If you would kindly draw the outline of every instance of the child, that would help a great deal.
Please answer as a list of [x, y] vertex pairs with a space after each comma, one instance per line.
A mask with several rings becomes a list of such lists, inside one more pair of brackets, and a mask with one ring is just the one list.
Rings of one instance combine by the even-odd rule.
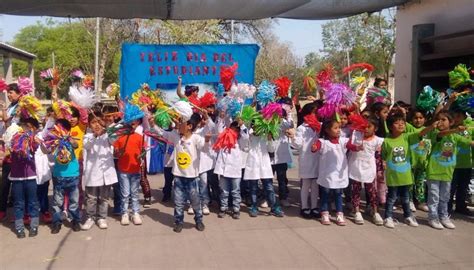
[[174, 188], [174, 195], [175, 207], [174, 212], [175, 222], [173, 230], [178, 234], [182, 231], [184, 219], [184, 207], [187, 200], [189, 199], [194, 212], [197, 231], [203, 231], [205, 227], [202, 221], [203, 216], [199, 194], [199, 186], [198, 181], [199, 171], [199, 151], [205, 150], [209, 145], [211, 135], [207, 134], [205, 138], [199, 135], [193, 133], [201, 120], [199, 115], [195, 113], [188, 121], [179, 124], [179, 131], [180, 139], [171, 142], [176, 146], [174, 150], [173, 167], [172, 173], [175, 177]]
[[[301, 109], [301, 117], [303, 120], [303, 124], [298, 127], [296, 131], [296, 135], [291, 139], [292, 146], [299, 151], [298, 158], [298, 166], [299, 177], [301, 180], [301, 188], [300, 192], [301, 202], [300, 215], [304, 218], [319, 218], [318, 202], [319, 188], [317, 182], [319, 166], [319, 153], [315, 153], [311, 151], [311, 147], [314, 140], [318, 139], [321, 126], [316, 117], [317, 103], [308, 103]], [[311, 203], [309, 207], [308, 203], [309, 196], [311, 199]]]
[[275, 150], [273, 141], [270, 134], [267, 139], [257, 136], [261, 134], [255, 134], [253, 130], [249, 131], [250, 136], [248, 150], [249, 148], [244, 175], [244, 181], [248, 181], [250, 192], [251, 202], [252, 206], [248, 214], [252, 217], [258, 217], [257, 198], [258, 180], [261, 180], [267, 199], [268, 204], [270, 205], [272, 214], [278, 217], [283, 217], [284, 215], [276, 201], [274, 189], [272, 184], [273, 174], [269, 152], [274, 152]]
[[334, 195], [337, 215], [336, 218], [336, 224], [340, 226], [345, 226], [346, 224], [343, 213], [342, 198], [343, 189], [347, 187], [349, 183], [348, 174], [348, 170], [346, 153], [349, 146], [349, 139], [341, 137], [341, 128], [340, 123], [336, 120], [327, 120], [323, 123], [322, 130], [322, 139], [318, 139], [312, 146], [312, 151], [320, 153], [319, 169], [318, 176], [318, 184], [320, 185], [321, 207], [321, 223], [324, 225], [330, 225], [329, 206], [329, 197], [332, 192]]
[[383, 220], [378, 211], [376, 198], [377, 194], [375, 185], [376, 171], [376, 167], [375, 152], [380, 150], [384, 139], [376, 136], [375, 135], [378, 123], [377, 119], [373, 118], [368, 118], [368, 125], [365, 131], [361, 149], [360, 151], [350, 151], [348, 162], [349, 170], [349, 178], [351, 179], [352, 193], [352, 203], [355, 213], [354, 223], [361, 225], [365, 222], [360, 211], [360, 193], [363, 182], [366, 193], [371, 197], [369, 201], [371, 206], [374, 225], [375, 224], [379, 226], [383, 225]]
[[[202, 213], [209, 216], [210, 212], [208, 205], [210, 203], [209, 186], [209, 181], [212, 176], [215, 165], [216, 159], [216, 154], [214, 150], [209, 147], [208, 148], [201, 150], [199, 154], [199, 191], [201, 203]], [[198, 128], [195, 133], [203, 137], [207, 134], [215, 134], [216, 127], [212, 119], [205, 114], [203, 114]], [[193, 207], [189, 207], [188, 211], [189, 214], [193, 214], [192, 211]]]
[[86, 203], [86, 220], [82, 226], [82, 230], [89, 230], [93, 225], [95, 220], [100, 229], [107, 229], [108, 226], [106, 220], [108, 208], [108, 202], [111, 186], [118, 182], [114, 162], [113, 150], [109, 141], [108, 136], [105, 132], [105, 124], [102, 119], [103, 115], [99, 112], [89, 114], [88, 120], [90, 129], [93, 133], [87, 133], [84, 137], [83, 145], [84, 149], [84, 176]]
[[[138, 192], [140, 183], [142, 164], [141, 156], [143, 151], [144, 143], [144, 137], [136, 132], [135, 131], [140, 124], [141, 119], [144, 115], [141, 113], [132, 118], [124, 120], [125, 125], [129, 129], [128, 134], [120, 136], [113, 144], [118, 158], [117, 165], [118, 175], [120, 184], [122, 202], [121, 203], [122, 216], [121, 217], [121, 225], [126, 226], [130, 224], [129, 208], [129, 203], [131, 198], [132, 217], [131, 217], [134, 225], [142, 225], [142, 219], [139, 213], [140, 209], [139, 198]], [[128, 106], [126, 108], [127, 111]]]
[[[472, 215], [471, 211], [467, 208], [466, 199], [473, 166], [472, 159], [472, 154], [471, 147], [460, 144], [458, 147], [456, 167], [453, 174], [453, 178], [451, 187], [451, 191], [449, 209], [451, 213], [454, 197], [455, 195], [455, 212], [461, 214], [469, 216]], [[460, 131], [458, 134], [463, 137], [469, 140], [474, 140], [474, 130], [472, 127], [472, 122], [469, 124], [467, 120], [467, 116], [464, 110], [455, 107], [453, 110], [453, 127], [465, 126], [470, 126], [471, 128]]]
[[[377, 128], [376, 135], [381, 138], [385, 138], [389, 132], [387, 127], [386, 120], [388, 115], [389, 109], [388, 105], [380, 102], [375, 102], [371, 107], [371, 111], [373, 115], [377, 118], [379, 123]], [[385, 181], [384, 170], [384, 165], [380, 151], [377, 151], [375, 155], [376, 155], [376, 169], [377, 173], [376, 180], [376, 188], [378, 196], [378, 202], [383, 205], [386, 203], [387, 186]], [[377, 83], [382, 83], [382, 80]]]
[[[52, 174], [53, 178], [53, 223], [51, 233], [55, 234], [59, 233], [62, 225], [62, 219], [61, 215], [63, 208], [65, 194], [69, 195], [69, 206], [63, 210], [69, 210], [70, 217], [72, 218], [72, 229], [76, 232], [81, 230], [80, 225], [79, 194], [79, 178], [80, 174], [79, 169], [79, 163], [73, 150], [67, 155], [71, 155], [69, 159], [63, 159], [59, 156], [55, 156], [55, 161]], [[75, 138], [70, 137], [71, 125], [68, 120], [62, 119], [56, 120], [56, 125], [60, 128], [68, 132], [67, 137], [63, 138], [64, 142], [70, 145], [74, 150], [79, 146]], [[47, 149], [42, 146], [43, 152], [48, 153], [53, 149]]]
[[239, 122], [234, 121], [226, 131], [223, 132], [231, 133], [236, 137], [236, 144], [231, 148], [221, 148], [218, 154], [214, 173], [220, 176], [219, 181], [221, 190], [220, 195], [220, 210], [218, 214], [218, 218], [223, 218], [228, 210], [229, 193], [232, 197], [232, 205], [233, 209], [232, 216], [233, 219], [240, 219], [240, 204], [241, 200], [240, 187], [240, 183], [242, 175], [241, 164], [243, 147], [247, 144], [248, 136], [241, 131]]
[[[420, 142], [410, 145], [411, 157], [412, 171], [414, 178], [413, 195], [413, 200], [416, 204], [416, 208], [426, 212], [428, 211], [426, 204], [426, 197], [425, 195], [426, 191], [425, 187], [426, 183], [426, 173], [427, 157], [431, 150], [431, 142], [425, 135]], [[418, 132], [422, 130], [426, 122], [426, 115], [422, 110], [415, 109], [409, 116], [411, 123], [407, 123], [407, 127], [406, 130], [408, 133], [413, 132]], [[411, 207], [411, 208], [413, 212], [413, 207]]]
[[[37, 194], [36, 172], [34, 154], [38, 147], [38, 140], [35, 133], [39, 126], [39, 122], [33, 118], [21, 118], [19, 123], [23, 130], [12, 137], [11, 158], [12, 162], [9, 177], [12, 184], [12, 189], [11, 191], [13, 196], [15, 217], [15, 231], [18, 238], [24, 238], [25, 236], [23, 219], [25, 211], [25, 203], [27, 203], [28, 208], [28, 212], [31, 218], [29, 237], [33, 237], [38, 234], [39, 216], [39, 205], [36, 192]], [[29, 142], [28, 149], [29, 153], [21, 153], [17, 147], [13, 146], [19, 144], [20, 136], [27, 136], [34, 141]]]
[[384, 226], [388, 228], [394, 228], [393, 213], [393, 207], [398, 197], [400, 197], [406, 223], [410, 226], [417, 228], [418, 224], [410, 209], [409, 195], [410, 187], [413, 183], [410, 160], [410, 150], [409, 146], [420, 140], [429, 129], [425, 129], [418, 133], [405, 133], [406, 125], [404, 114], [396, 112], [387, 118], [387, 125], [390, 131], [390, 135], [385, 138], [382, 147], [382, 156], [386, 163], [386, 181], [388, 188], [388, 193], [385, 208], [385, 217]]
[[428, 207], [429, 211], [428, 215], [430, 227], [441, 230], [443, 227], [454, 230], [455, 226], [449, 218], [448, 205], [451, 187], [450, 187], [457, 161], [459, 149], [473, 147], [474, 143], [470, 138], [465, 138], [457, 134], [467, 129], [463, 126], [458, 126], [457, 128], [450, 130], [451, 125], [454, 124], [452, 114], [444, 109], [437, 114], [436, 122], [432, 125], [438, 129], [428, 134], [433, 146], [431, 154], [428, 161], [427, 173], [428, 197]]
[[275, 148], [276, 150], [271, 160], [272, 162], [272, 170], [276, 175], [278, 183], [278, 190], [280, 205], [286, 207], [290, 206], [288, 199], [289, 190], [288, 189], [288, 180], [287, 176], [288, 164], [292, 162], [289, 144], [289, 138], [285, 135], [287, 131], [294, 128], [293, 118], [290, 112], [292, 108], [292, 100], [287, 97], [280, 99], [280, 102], [283, 103], [282, 107], [284, 108], [282, 121], [280, 127], [280, 133], [278, 138], [275, 138]]

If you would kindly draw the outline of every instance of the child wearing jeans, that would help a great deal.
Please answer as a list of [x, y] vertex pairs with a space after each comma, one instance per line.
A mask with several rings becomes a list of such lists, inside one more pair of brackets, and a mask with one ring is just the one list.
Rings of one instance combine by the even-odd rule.
[[199, 152], [205, 150], [204, 148], [209, 146], [211, 135], [207, 134], [204, 139], [202, 136], [193, 133], [201, 120], [200, 115], [195, 112], [187, 122], [183, 122], [179, 124], [179, 129], [180, 139], [171, 142], [175, 145], [173, 163], [173, 168], [172, 172], [174, 176], [174, 199], [175, 205], [174, 214], [175, 222], [173, 230], [178, 233], [182, 231], [184, 219], [184, 207], [188, 198], [191, 203], [194, 213], [197, 231], [203, 231], [205, 227], [202, 221], [203, 217], [199, 192]]
[[82, 226], [82, 230], [88, 230], [93, 226], [95, 220], [100, 229], [107, 229], [108, 226], [106, 220], [108, 208], [108, 202], [112, 185], [118, 182], [114, 162], [113, 150], [109, 141], [108, 136], [105, 132], [105, 124], [102, 119], [102, 115], [100, 112], [90, 113], [88, 118], [89, 126], [92, 133], [87, 133], [84, 137], [83, 143], [84, 155], [84, 176], [86, 204], [86, 220]]
[[400, 197], [406, 224], [410, 226], [415, 227], [419, 226], [411, 211], [409, 197], [410, 189], [413, 184], [412, 169], [410, 161], [410, 146], [421, 140], [421, 139], [431, 128], [425, 128], [419, 132], [411, 133], [405, 133], [406, 127], [405, 117], [403, 113], [396, 112], [387, 117], [387, 125], [391, 133], [386, 137], [382, 146], [382, 156], [386, 163], [386, 181], [388, 188], [388, 193], [385, 208], [385, 215], [384, 226], [388, 228], [394, 228], [393, 213], [393, 207], [398, 197]]
[[[15, 134], [12, 139], [11, 155], [12, 163], [9, 178], [12, 184], [11, 192], [13, 196], [15, 219], [15, 231], [18, 238], [24, 238], [25, 236], [23, 219], [25, 211], [25, 202], [29, 208], [27, 210], [31, 218], [29, 236], [33, 237], [38, 234], [39, 216], [39, 205], [37, 197], [36, 169], [35, 164], [34, 154], [38, 147], [38, 140], [36, 137], [35, 131], [39, 128], [39, 124], [37, 120], [33, 118], [21, 118], [19, 123], [23, 130]], [[19, 144], [21, 139], [26, 140], [31, 140], [28, 146], [30, 153], [23, 153], [19, 147], [14, 146]]]
[[[129, 225], [130, 221], [129, 208], [130, 198], [132, 203], [132, 216], [131, 216], [133, 224], [138, 225], [142, 225], [142, 219], [139, 213], [140, 209], [139, 198], [139, 187], [140, 185], [142, 160], [141, 157], [144, 144], [144, 136], [135, 132], [136, 128], [140, 125], [140, 120], [145, 114], [141, 113], [130, 119], [124, 118], [125, 127], [128, 129], [128, 134], [121, 135], [113, 144], [118, 159], [117, 163], [117, 167], [121, 193], [121, 211], [122, 209], [121, 224], [124, 226]], [[132, 106], [127, 104], [126, 110]]]
[[428, 217], [430, 226], [436, 229], [440, 230], [444, 228], [454, 229], [455, 225], [450, 221], [448, 210], [448, 203], [450, 198], [451, 184], [456, 166], [459, 149], [473, 147], [474, 143], [471, 139], [463, 137], [457, 133], [467, 130], [464, 126], [459, 126], [454, 129], [450, 129], [453, 123], [453, 117], [451, 113], [447, 111], [440, 111], [436, 117], [437, 121], [432, 125], [438, 128], [427, 135], [431, 139], [432, 145], [432, 152], [429, 158], [427, 167], [428, 203]]
[[[52, 173], [53, 181], [53, 223], [51, 233], [55, 234], [59, 233], [62, 225], [62, 214], [65, 195], [69, 195], [69, 203], [64, 210], [68, 210], [71, 218], [72, 218], [72, 229], [77, 232], [81, 230], [80, 225], [79, 194], [79, 163], [73, 151], [66, 153], [63, 151], [70, 151], [62, 148], [59, 153], [54, 153], [54, 164]], [[61, 138], [62, 142], [61, 144], [66, 144], [71, 150], [77, 148], [78, 144], [75, 138], [70, 137], [71, 125], [66, 119], [57, 119], [55, 129], [59, 129], [63, 130], [67, 133], [65, 137]], [[54, 148], [47, 149], [42, 145], [43, 152], [56, 152]], [[47, 135], [44, 141], [49, 140], [49, 135]]]

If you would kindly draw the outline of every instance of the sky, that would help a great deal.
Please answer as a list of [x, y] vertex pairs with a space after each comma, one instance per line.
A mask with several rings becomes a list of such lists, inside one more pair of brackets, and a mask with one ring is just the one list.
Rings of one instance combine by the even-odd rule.
[[[278, 23], [274, 26], [274, 30], [277, 36], [283, 41], [291, 43], [292, 48], [297, 56], [303, 59], [305, 55], [311, 52], [317, 52], [323, 47], [321, 39], [322, 38], [321, 31], [321, 26], [327, 21], [300, 20], [282, 19], [278, 19]], [[34, 17], [22, 16], [0, 15], [0, 27], [2, 35], [1, 36], [0, 41], [5, 42], [12, 41], [15, 34], [19, 32], [23, 27], [34, 24], [38, 21], [44, 21], [49, 17]]]

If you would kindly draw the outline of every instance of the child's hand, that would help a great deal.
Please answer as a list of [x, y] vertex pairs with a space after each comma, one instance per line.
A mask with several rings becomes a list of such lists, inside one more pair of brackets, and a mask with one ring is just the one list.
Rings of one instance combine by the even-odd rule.
[[287, 137], [291, 139], [295, 137], [295, 129], [293, 128], [286, 130], [285, 133]]
[[209, 133], [205, 135], [205, 140], [206, 144], [208, 141], [209, 143], [212, 137], [212, 134], [210, 133]]
[[468, 128], [465, 126], [458, 126], [457, 128], [459, 132], [462, 132], [466, 130]]
[[315, 140], [315, 141], [312, 145], [311, 150], [312, 152], [316, 152], [320, 150], [321, 146], [321, 142], [319, 140]]
[[178, 76], [178, 83], [182, 83], [182, 76]]
[[436, 129], [437, 128], [439, 124], [439, 120], [435, 121], [432, 123], [432, 128]]

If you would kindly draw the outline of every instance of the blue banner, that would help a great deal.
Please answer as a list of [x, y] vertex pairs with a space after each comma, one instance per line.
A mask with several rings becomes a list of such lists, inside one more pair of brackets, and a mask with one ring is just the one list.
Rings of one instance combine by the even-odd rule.
[[121, 97], [127, 97], [140, 88], [141, 83], [145, 83], [149, 84], [151, 88], [171, 88], [176, 86], [178, 76], [182, 76], [183, 85], [190, 84], [217, 84], [220, 80], [220, 66], [230, 66], [237, 62], [238, 66], [236, 78], [237, 82], [248, 83], [253, 83], [256, 57], [259, 51], [259, 46], [254, 44], [222, 45], [168, 45], [134, 44], [122, 44], [122, 52], [120, 68], [120, 75]]

